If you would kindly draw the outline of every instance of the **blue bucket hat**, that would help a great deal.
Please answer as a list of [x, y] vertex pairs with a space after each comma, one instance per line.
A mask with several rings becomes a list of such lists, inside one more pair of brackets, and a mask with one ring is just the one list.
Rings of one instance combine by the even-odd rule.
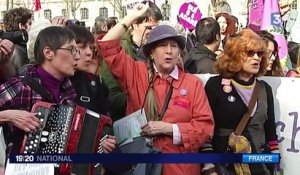
[[180, 35], [177, 34], [176, 30], [172, 27], [168, 25], [159, 25], [150, 31], [148, 39], [148, 41], [142, 48], [145, 55], [148, 56], [150, 55], [150, 52], [152, 48], [157, 42], [167, 39], [175, 40], [178, 44], [179, 48], [180, 48], [183, 50], [185, 47], [186, 42], [186, 38], [184, 36]]

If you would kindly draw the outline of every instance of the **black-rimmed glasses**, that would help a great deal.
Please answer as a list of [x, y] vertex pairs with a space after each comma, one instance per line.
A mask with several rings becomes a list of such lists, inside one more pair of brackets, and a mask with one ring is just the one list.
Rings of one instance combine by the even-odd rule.
[[73, 47], [69, 48], [57, 48], [60, 49], [71, 51], [69, 52], [71, 53], [74, 58], [77, 53], [80, 54], [80, 49], [79, 49], [76, 47]]

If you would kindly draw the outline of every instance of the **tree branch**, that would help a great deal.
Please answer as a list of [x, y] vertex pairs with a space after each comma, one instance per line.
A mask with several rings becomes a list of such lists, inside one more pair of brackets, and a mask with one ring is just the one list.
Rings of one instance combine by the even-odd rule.
[[75, 11], [79, 8], [82, 1], [83, 0], [79, 0], [75, 2], [79, 2], [78, 3]]
[[118, 13], [121, 13], [122, 9], [122, 1], [120, 0], [110, 0], [109, 2]]

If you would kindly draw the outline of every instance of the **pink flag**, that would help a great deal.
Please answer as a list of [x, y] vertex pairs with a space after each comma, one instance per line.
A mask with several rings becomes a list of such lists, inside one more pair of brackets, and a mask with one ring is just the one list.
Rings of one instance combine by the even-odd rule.
[[284, 36], [281, 14], [280, 13], [278, 0], [265, 0], [264, 5], [264, 11], [262, 21], [261, 30], [266, 30], [272, 34], [274, 35], [274, 39], [277, 41], [278, 45], [278, 54], [283, 67], [287, 72], [287, 69], [291, 69], [291, 63], [288, 57], [287, 41], [286, 40]]
[[262, 21], [264, 7], [263, 0], [251, 0], [249, 6], [249, 25], [248, 25], [251, 29], [255, 31], [259, 31]]
[[35, 0], [35, 11], [39, 11], [41, 9], [41, 5], [40, 0]]

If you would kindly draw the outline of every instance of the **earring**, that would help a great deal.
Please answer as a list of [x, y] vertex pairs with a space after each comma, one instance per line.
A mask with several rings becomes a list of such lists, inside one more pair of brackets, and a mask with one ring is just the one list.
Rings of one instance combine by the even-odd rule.
[[154, 58], [152, 55], [151, 56], [150, 54], [150, 58], [153, 62]]

